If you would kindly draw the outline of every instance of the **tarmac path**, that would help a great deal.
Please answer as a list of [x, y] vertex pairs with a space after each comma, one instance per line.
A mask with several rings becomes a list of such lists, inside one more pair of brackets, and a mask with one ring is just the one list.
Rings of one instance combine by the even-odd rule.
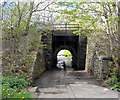
[[[111, 90], [104, 87], [100, 86], [98, 80], [94, 79], [96, 78], [92, 76], [87, 73], [87, 71], [71, 71], [73, 70], [69, 68], [66, 72], [62, 70], [50, 70], [44, 73], [35, 83], [35, 85], [39, 87], [40, 92], [38, 96], [38, 98], [74, 98], [71, 100], [74, 100], [76, 98], [110, 98], [107, 100], [118, 100], [118, 92], [116, 91]], [[92, 100], [94, 99], [89, 99]]]

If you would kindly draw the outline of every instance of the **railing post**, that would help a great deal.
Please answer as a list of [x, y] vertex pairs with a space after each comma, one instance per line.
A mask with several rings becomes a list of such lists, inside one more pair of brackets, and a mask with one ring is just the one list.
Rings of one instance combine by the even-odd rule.
[[65, 24], [65, 29], [67, 32], [67, 24]]
[[78, 26], [78, 31], [80, 27], [79, 28], [79, 23]]

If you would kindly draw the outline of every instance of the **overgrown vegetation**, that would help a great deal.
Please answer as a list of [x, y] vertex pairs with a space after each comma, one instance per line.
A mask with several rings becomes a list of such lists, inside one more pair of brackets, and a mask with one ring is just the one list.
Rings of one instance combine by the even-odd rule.
[[10, 73], [12, 74], [8, 73], [3, 75], [2, 86], [2, 95], [3, 99], [12, 98], [22, 98], [20, 99], [29, 98], [35, 98], [36, 97], [35, 93], [31, 92], [27, 90], [27, 87], [29, 87], [31, 83], [27, 80], [26, 80], [28, 76], [27, 74], [23, 73], [19, 74], [21, 75]]
[[[4, 99], [9, 98], [31, 98], [35, 96], [34, 93], [32, 93], [26, 90], [26, 89], [30, 84], [32, 76], [33, 68], [34, 67], [37, 53], [42, 49], [43, 49], [44, 46], [41, 40], [42, 36], [46, 34], [47, 29], [43, 30], [40, 31], [38, 27], [42, 27], [43, 23], [42, 22], [38, 22], [37, 15], [40, 15], [40, 13], [36, 14], [34, 13], [39, 12], [44, 10], [52, 3], [50, 2], [46, 2], [48, 3], [44, 6], [41, 6], [44, 8], [38, 7], [42, 4], [44, 4], [44, 2], [39, 1], [37, 5], [33, 2], [11, 2], [7, 1], [9, 2], [4, 2], [2, 3], [0, 2], [2, 6], [2, 29], [3, 33], [2, 35], [2, 39], [3, 49], [2, 47], [3, 53], [2, 63], [3, 69], [2, 67], [3, 79], [2, 83], [3, 87], [2, 92], [3, 93], [2, 95]], [[40, 72], [44, 72], [42, 71], [40, 70]], [[44, 67], [46, 66], [41, 66]]]
[[106, 79], [105, 83], [107, 83], [110, 87], [111, 85], [111, 89], [114, 90], [120, 91], [120, 83], [117, 77], [117, 73], [118, 69], [116, 68], [111, 68], [110, 71], [110, 76]]
[[59, 2], [60, 7], [65, 7], [65, 9], [64, 9], [57, 11], [63, 15], [57, 16], [57, 18], [62, 18], [67, 19], [67, 23], [70, 24], [78, 24], [80, 25], [80, 29], [74, 32], [76, 34], [85, 34], [88, 38], [89, 36], [88, 43], [90, 44], [89, 53], [90, 56], [88, 57], [90, 61], [91, 61], [92, 58], [92, 62], [90, 62], [92, 67], [94, 66], [94, 62], [96, 58], [97, 57], [101, 56], [105, 56], [112, 57], [115, 65], [118, 70], [116, 73], [117, 73], [117, 77], [120, 82], [120, 74], [119, 76], [120, 70], [120, 51], [119, 53], [120, 47], [120, 25], [120, 2], [114, 1], [109, 1], [111, 2], [106, 1], [102, 2], [96, 0], [96, 2], [89, 1], [79, 2], [81, 1], [76, 2], [76, 0], [74, 0], [70, 2], [65, 1], [63, 2]]
[[[34, 2], [25, 3], [21, 2], [5, 2], [2, 4], [3, 10], [3, 22], [2, 26], [3, 34], [2, 40], [3, 39], [3, 71], [3, 81], [2, 83], [3, 87], [2, 92], [3, 90], [3, 98], [29, 98], [33, 97], [34, 94], [24, 89], [30, 85], [30, 82], [26, 80], [31, 76], [31, 74], [34, 64], [34, 60], [35, 62], [37, 52], [44, 46], [42, 43], [41, 39], [42, 35], [46, 34], [46, 29], [42, 31], [37, 30], [42, 27], [43, 23], [41, 25], [40, 19], [43, 14], [38, 14], [39, 11], [42, 11], [46, 9], [52, 3], [48, 2], [48, 4], [44, 4], [44, 2], [39, 2], [36, 6]], [[76, 30], [75, 34], [79, 34], [81, 33], [93, 39], [92, 41], [94, 45], [90, 46], [94, 48], [92, 52], [92, 58], [95, 58], [94, 55], [100, 55], [102, 54], [112, 56], [115, 64], [116, 69], [112, 69], [110, 77], [106, 81], [106, 83], [112, 86], [112, 89], [120, 91], [120, 74], [119, 76], [120, 68], [120, 51], [119, 53], [120, 47], [120, 27], [119, 29], [120, 23], [120, 2], [88, 2], [81, 2], [74, 0], [72, 1], [74, 2], [59, 2], [58, 6], [63, 7], [67, 9], [56, 11], [62, 15], [56, 17], [56, 18], [60, 19], [68, 19], [66, 20], [68, 21], [64, 23], [73, 24], [79, 24], [81, 28], [77, 31]], [[102, 43], [104, 42], [105, 46], [108, 42], [109, 49], [109, 53], [105, 51], [105, 47]], [[41, 4], [46, 5], [42, 8], [41, 9]], [[107, 42], [102, 41], [102, 40], [106, 40]], [[36, 16], [40, 16], [41, 17], [36, 17]]]
[[[110, 69], [110, 74], [106, 81], [106, 83], [113, 87], [111, 89], [120, 91], [120, 51], [120, 10], [120, 2], [115, 1], [107, 2], [109, 1], [99, 2], [100, 1], [95, 2], [89, 1], [91, 2], [86, 1], [82, 2], [76, 2], [76, 0], [74, 0], [70, 2], [65, 1], [63, 2], [59, 2], [59, 4], [61, 7], [65, 7], [67, 9], [57, 11], [63, 15], [57, 16], [57, 18], [63, 18], [67, 19], [67, 23], [72, 24], [78, 24], [80, 25], [80, 29], [74, 32], [76, 34], [83, 34], [90, 38], [87, 40], [89, 41], [88, 44], [90, 46], [88, 52], [89, 50], [88, 58], [89, 62], [88, 62], [90, 67], [88, 68], [95, 67], [95, 61], [97, 57], [103, 56], [112, 57], [113, 59], [114, 64], [114, 68]], [[92, 73], [94, 73], [93, 71]]]

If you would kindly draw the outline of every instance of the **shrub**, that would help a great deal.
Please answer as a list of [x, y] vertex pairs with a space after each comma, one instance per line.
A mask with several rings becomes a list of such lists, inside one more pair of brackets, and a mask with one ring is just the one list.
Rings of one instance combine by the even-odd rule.
[[120, 92], [120, 82], [118, 83], [117, 83], [111, 88], [112, 90], [116, 90]]
[[35, 98], [35, 94], [32, 92], [27, 91], [23, 90], [19, 91], [21, 92], [16, 93], [15, 92], [11, 98], [23, 98], [21, 99], [26, 98]]
[[28, 74], [24, 73], [23, 73], [19, 76], [17, 77], [20, 78], [24, 79], [28, 78]]
[[25, 91], [24, 89], [22, 90], [18, 90], [17, 88], [15, 89], [10, 88], [8, 89], [2, 89], [2, 95], [3, 99], [10, 98], [23, 98], [21, 99], [26, 98], [35, 98], [35, 94], [33, 92]]
[[117, 70], [119, 69], [115, 68], [111, 68], [111, 70], [109, 71], [111, 71], [110, 75], [113, 76], [117, 76]]
[[117, 73], [118, 75], [117, 71], [118, 73], [117, 69], [118, 70], [117, 68], [113, 68], [109, 70], [111, 71], [110, 75], [112, 77], [110, 77], [104, 82], [106, 83], [111, 86], [112, 86], [111, 89], [114, 90], [120, 91], [120, 82], [118, 82]]
[[112, 77], [110, 78], [104, 82], [107, 83], [107, 84], [112, 86], [118, 82], [117, 78], [116, 77]]
[[30, 84], [31, 83], [24, 79], [27, 77], [26, 74], [21, 74], [20, 76], [10, 75], [5, 75], [3, 76], [2, 87], [2, 95], [3, 99], [10, 98], [23, 98], [21, 99], [26, 98], [34, 98], [35, 96], [36, 95], [32, 92], [26, 91], [25, 88], [30, 85]]
[[3, 77], [3, 83], [2, 81], [3, 86], [9, 87], [12, 88], [19, 88], [20, 89], [25, 87], [29, 85], [30, 83], [24, 79], [22, 78], [20, 78], [16, 76], [8, 76], [10, 77], [6, 76], [8, 77]]

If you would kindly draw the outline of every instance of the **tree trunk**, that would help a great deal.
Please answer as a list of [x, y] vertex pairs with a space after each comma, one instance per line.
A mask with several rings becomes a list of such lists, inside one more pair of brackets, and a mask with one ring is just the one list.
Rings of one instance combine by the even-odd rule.
[[29, 30], [29, 26], [32, 15], [33, 14], [34, 2], [30, 2], [30, 7], [29, 11], [30, 11], [29, 15], [26, 26], [25, 30], [25, 34], [23, 35], [27, 35]]
[[[118, 36], [119, 38], [118, 38], [120, 42], [120, 1], [118, 3]], [[119, 64], [118, 69], [118, 80], [120, 83], [120, 52], [119, 50], [118, 52], [118, 66]], [[119, 49], [120, 51], [120, 43], [119, 45]]]
[[18, 0], [18, 6], [17, 4], [18, 11], [18, 15], [19, 17], [17, 27], [19, 27], [21, 23], [22, 15], [20, 9], [20, 4]]

